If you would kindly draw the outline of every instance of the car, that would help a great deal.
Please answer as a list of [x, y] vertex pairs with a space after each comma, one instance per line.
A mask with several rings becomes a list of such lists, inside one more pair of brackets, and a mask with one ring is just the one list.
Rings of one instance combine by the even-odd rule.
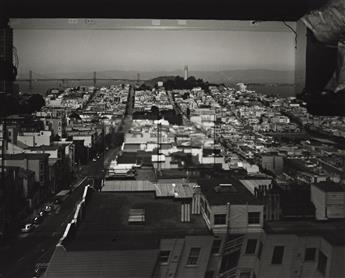
[[29, 233], [34, 227], [32, 224], [28, 223], [29, 224], [24, 224], [22, 228], [21, 229], [22, 232], [25, 233]]
[[43, 216], [39, 216], [39, 215], [35, 217], [34, 216], [33, 223], [33, 224], [38, 225], [38, 224], [42, 223], [43, 219]]
[[35, 266], [33, 277], [42, 277], [46, 270], [48, 266], [46, 263], [37, 263]]
[[50, 205], [45, 205], [44, 209], [45, 213], [46, 211], [47, 213], [52, 211], [52, 206]]
[[46, 213], [44, 210], [42, 210], [39, 212], [39, 216], [44, 217]]

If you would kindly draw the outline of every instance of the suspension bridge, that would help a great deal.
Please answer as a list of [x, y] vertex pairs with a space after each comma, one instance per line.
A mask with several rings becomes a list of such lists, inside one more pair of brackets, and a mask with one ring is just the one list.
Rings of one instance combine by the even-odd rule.
[[74, 77], [53, 77], [43, 74], [34, 72], [30, 69], [28, 76], [28, 78], [19, 78], [15, 80], [18, 82], [27, 82], [29, 85], [29, 89], [33, 89], [33, 86], [34, 82], [55, 82], [61, 82], [61, 86], [67, 85], [69, 81], [91, 81], [93, 82], [93, 86], [96, 87], [98, 81], [135, 81], [140, 82], [140, 76], [139, 72], [136, 77], [137, 78], [117, 78], [109, 76], [103, 73], [98, 73], [95, 71], [91, 73], [83, 73], [78, 76], [74, 73]]

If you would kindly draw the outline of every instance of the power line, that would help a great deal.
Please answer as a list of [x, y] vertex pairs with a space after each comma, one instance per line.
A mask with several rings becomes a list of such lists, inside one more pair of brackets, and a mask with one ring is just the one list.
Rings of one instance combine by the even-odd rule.
[[295, 49], [297, 49], [297, 32], [288, 24], [284, 21], [282, 21], [285, 26], [292, 31], [295, 35]]

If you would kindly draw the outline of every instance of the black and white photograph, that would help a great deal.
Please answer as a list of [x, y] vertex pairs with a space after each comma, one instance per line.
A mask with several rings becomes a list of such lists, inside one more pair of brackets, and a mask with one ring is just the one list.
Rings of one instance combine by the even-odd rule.
[[217, 0], [213, 1], [181, 0], [158, 1], [66, 0], [4, 0], [0, 7], [0, 278], [276, 278], [345, 278], [345, 0]]

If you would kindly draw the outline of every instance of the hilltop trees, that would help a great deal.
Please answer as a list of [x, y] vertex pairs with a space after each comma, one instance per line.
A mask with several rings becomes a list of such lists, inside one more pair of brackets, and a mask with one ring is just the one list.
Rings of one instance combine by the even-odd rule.
[[209, 83], [207, 82], [205, 82], [201, 79], [197, 79], [193, 76], [189, 77], [186, 81], [185, 79], [179, 76], [176, 76], [175, 79], [170, 79], [164, 82], [164, 86], [167, 90], [178, 89], [191, 89], [195, 87], [200, 87], [204, 89], [205, 89], [208, 87]]

